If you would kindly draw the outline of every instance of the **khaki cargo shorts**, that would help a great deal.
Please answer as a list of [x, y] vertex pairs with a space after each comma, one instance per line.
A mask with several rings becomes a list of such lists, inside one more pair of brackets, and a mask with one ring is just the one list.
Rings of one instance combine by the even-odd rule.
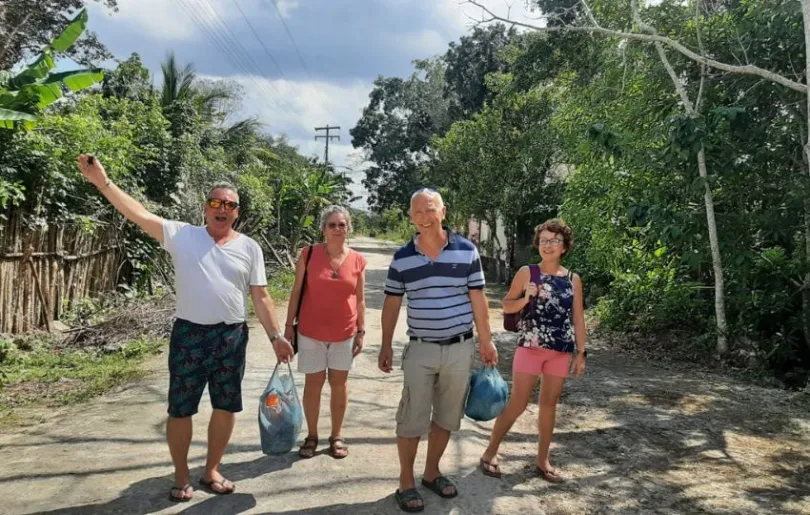
[[474, 348], [472, 338], [450, 345], [439, 345], [434, 343], [419, 341], [410, 341], [403, 350], [401, 367], [404, 372], [404, 386], [396, 417], [396, 434], [400, 437], [412, 438], [421, 437], [430, 433], [431, 420], [444, 429], [450, 431], [458, 431], [460, 424], [468, 391], [472, 364], [474, 359]]

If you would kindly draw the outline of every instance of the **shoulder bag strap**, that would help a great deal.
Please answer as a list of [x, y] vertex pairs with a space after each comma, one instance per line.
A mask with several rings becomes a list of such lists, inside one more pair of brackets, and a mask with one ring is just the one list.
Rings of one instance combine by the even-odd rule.
[[541, 278], [540, 269], [539, 265], [535, 264], [529, 264], [530, 272], [530, 278], [531, 282], [539, 285]]
[[[529, 264], [530, 276], [530, 281], [535, 284], [539, 286], [541, 279], [540, 269], [539, 265], [535, 264]], [[536, 297], [532, 297], [529, 303], [526, 307], [531, 306], [533, 310], [536, 303]]]
[[306, 288], [307, 276], [308, 268], [308, 264], [314, 250], [314, 246], [310, 245], [307, 249], [307, 255], [305, 259], [305, 267], [304, 274], [296, 310], [295, 320], [298, 321], [300, 311], [305, 288]]

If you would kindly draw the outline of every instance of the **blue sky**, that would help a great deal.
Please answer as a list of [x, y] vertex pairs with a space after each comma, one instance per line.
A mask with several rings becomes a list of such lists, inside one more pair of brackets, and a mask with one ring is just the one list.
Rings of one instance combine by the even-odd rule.
[[[243, 86], [245, 94], [243, 108], [246, 115], [257, 116], [273, 135], [285, 134], [306, 155], [323, 156], [323, 140], [314, 141], [314, 127], [328, 124], [340, 126], [340, 141], [330, 143], [330, 160], [334, 165], [362, 169], [362, 156], [352, 148], [349, 130], [358, 120], [376, 76], [407, 76], [412, 72], [412, 60], [444, 53], [449, 42], [457, 39], [472, 28], [470, 17], [480, 17], [480, 11], [460, 0], [118, 0], [119, 12], [113, 13], [91, 3], [90, 26], [118, 59], [124, 59], [136, 51], [158, 79], [161, 61], [172, 49], [181, 63], [192, 62], [201, 76], [233, 79]], [[514, 19], [527, 20], [523, 0], [512, 0], [511, 14]], [[508, 11], [505, 0], [483, 0], [485, 4], [503, 16]], [[362, 195], [360, 183], [362, 172], [354, 175], [357, 193]], [[287, 34], [281, 20], [282, 15], [292, 37]]]

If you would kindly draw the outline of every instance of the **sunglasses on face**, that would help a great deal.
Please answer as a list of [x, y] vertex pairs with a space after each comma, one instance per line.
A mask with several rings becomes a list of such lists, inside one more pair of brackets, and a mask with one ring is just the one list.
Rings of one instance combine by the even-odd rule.
[[226, 211], [232, 211], [240, 206], [237, 202], [218, 199], [214, 198], [211, 198], [206, 201], [208, 206], [214, 209], [218, 209], [223, 205]]
[[347, 224], [343, 222], [338, 223], [332, 222], [327, 224], [327, 227], [332, 230], [337, 229], [343, 230], [347, 229]]

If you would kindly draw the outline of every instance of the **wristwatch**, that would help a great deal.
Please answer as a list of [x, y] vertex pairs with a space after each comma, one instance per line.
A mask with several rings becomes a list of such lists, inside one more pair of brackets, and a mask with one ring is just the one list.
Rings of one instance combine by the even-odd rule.
[[579, 351], [578, 354], [582, 354], [583, 357], [587, 358], [588, 352], [586, 348], [585, 350], [580, 353]]
[[270, 339], [271, 343], [275, 343], [276, 341], [284, 338], [284, 337], [283, 333], [278, 333], [276, 334], [271, 336]]
[[356, 334], [365, 335], [366, 332], [365, 329], [360, 329], [358, 328], [356, 332]]

